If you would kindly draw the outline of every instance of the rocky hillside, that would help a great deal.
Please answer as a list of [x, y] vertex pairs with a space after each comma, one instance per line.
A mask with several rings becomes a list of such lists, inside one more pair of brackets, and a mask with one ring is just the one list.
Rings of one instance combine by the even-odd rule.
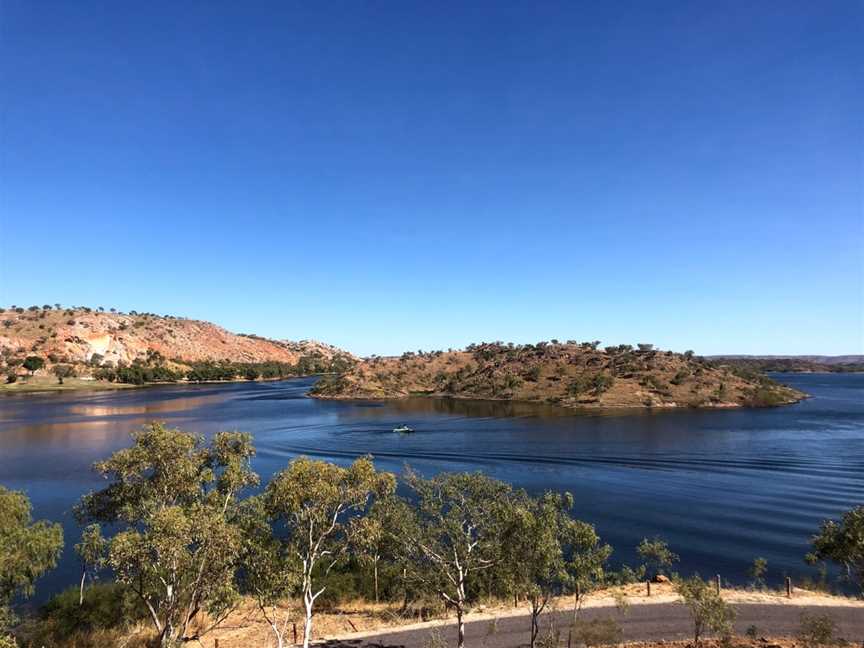
[[303, 358], [316, 358], [326, 363], [338, 359], [353, 363], [354, 359], [351, 355], [333, 346], [313, 341], [293, 342], [267, 339], [259, 336], [232, 333], [209, 322], [145, 313], [102, 312], [98, 309], [80, 308], [65, 309], [47, 306], [25, 308], [15, 307], [3, 309], [0, 313], [0, 361], [4, 370], [19, 367], [26, 357], [41, 357], [47, 366], [60, 363], [72, 365], [80, 376], [100, 367], [113, 367], [158, 361], [178, 366], [209, 362], [299, 364]]
[[761, 375], [715, 366], [689, 352], [681, 354], [653, 349], [652, 345], [599, 347], [599, 343], [553, 342], [530, 345], [491, 343], [476, 344], [460, 351], [407, 353], [397, 358], [373, 358], [363, 361], [341, 375], [324, 379], [317, 384], [311, 395], [320, 398], [347, 399], [394, 399], [412, 396], [430, 396], [548, 402], [570, 407], [713, 407], [768, 406], [792, 403], [805, 397], [802, 393], [779, 384]]

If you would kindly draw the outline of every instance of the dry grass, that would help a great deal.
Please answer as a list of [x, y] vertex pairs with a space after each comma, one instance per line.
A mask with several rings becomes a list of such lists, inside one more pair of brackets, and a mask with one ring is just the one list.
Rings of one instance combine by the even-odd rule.
[[[377, 605], [364, 601], [351, 601], [340, 605], [336, 608], [316, 614], [314, 622], [315, 639], [338, 639], [374, 635], [382, 630], [398, 627], [433, 627], [452, 621], [445, 613], [421, 620], [416, 614], [400, 615], [398, 606], [383, 604]], [[271, 648], [276, 645], [272, 632], [253, 603], [247, 601], [217, 630], [201, 639], [206, 648], [215, 646], [215, 639], [219, 638], [219, 648]], [[779, 591], [722, 590], [726, 601], [741, 603], [748, 602], [815, 606], [840, 605], [859, 606], [864, 614], [864, 602], [846, 597], [822, 594], [796, 588], [791, 599]], [[635, 584], [601, 590], [585, 596], [582, 603], [583, 608], [602, 607], [613, 607], [620, 604], [622, 600], [631, 605], [640, 605], [675, 601], [679, 598], [671, 584], [652, 584], [652, 597], [646, 597], [646, 584]], [[499, 618], [527, 614], [527, 605], [513, 606], [512, 601], [484, 601], [474, 607], [467, 621], [487, 620], [491, 622]], [[298, 636], [302, 637], [303, 613], [299, 606], [289, 604], [280, 608], [280, 614], [289, 614], [288, 641], [292, 639], [291, 622], [296, 624]], [[556, 598], [551, 604], [552, 609], [563, 610], [572, 609], [574, 602], [571, 596]], [[743, 641], [740, 646], [750, 646], [749, 642]], [[759, 648], [766, 648], [763, 642]]]

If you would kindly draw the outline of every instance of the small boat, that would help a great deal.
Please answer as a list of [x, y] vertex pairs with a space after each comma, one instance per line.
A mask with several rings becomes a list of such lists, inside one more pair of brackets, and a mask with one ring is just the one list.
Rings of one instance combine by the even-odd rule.
[[414, 431], [415, 430], [405, 425], [401, 426], [396, 428], [394, 428], [393, 432], [398, 433], [413, 433]]

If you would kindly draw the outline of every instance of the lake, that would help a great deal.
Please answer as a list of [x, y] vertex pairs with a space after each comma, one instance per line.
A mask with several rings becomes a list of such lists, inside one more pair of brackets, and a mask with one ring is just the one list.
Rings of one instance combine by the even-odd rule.
[[[79, 534], [70, 510], [81, 494], [105, 484], [90, 470], [93, 462], [130, 443], [129, 433], [151, 419], [207, 435], [226, 429], [252, 432], [258, 452], [253, 465], [265, 480], [299, 454], [345, 463], [371, 452], [380, 468], [399, 472], [406, 463], [423, 473], [479, 470], [532, 491], [569, 490], [576, 498], [575, 516], [594, 523], [602, 537], [615, 548], [613, 562], [636, 562], [634, 547], [642, 537], [662, 535], [681, 557], [680, 572], [716, 573], [735, 583], [746, 583], [746, 569], [757, 555], [768, 559], [770, 580], [814, 574], [802, 561], [818, 522], [864, 502], [864, 374], [789, 374], [774, 377], [813, 396], [799, 404], [775, 409], [574, 414], [557, 408], [513, 403], [420, 399], [383, 403], [317, 401], [303, 396], [315, 379], [191, 386], [160, 386], [133, 390], [54, 393], [0, 396], [0, 485], [25, 491], [34, 503], [34, 516], [63, 522], [67, 545], [59, 568], [40, 581], [37, 600], [78, 581], [79, 570], [72, 547]], [[405, 423], [417, 431], [413, 435], [394, 434], [391, 429]]]

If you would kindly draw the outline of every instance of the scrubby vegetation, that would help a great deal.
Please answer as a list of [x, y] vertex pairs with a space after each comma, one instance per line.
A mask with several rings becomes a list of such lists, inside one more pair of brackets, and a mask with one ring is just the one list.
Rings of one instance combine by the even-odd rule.
[[397, 358], [373, 357], [352, 367], [343, 374], [320, 381], [310, 393], [321, 398], [398, 398], [414, 396], [428, 396], [544, 402], [570, 407], [705, 407], [768, 406], [792, 403], [805, 395], [777, 383], [764, 375], [715, 365], [689, 351], [682, 354], [659, 350], [649, 344], [608, 346], [602, 349], [597, 341], [580, 343], [552, 341], [518, 346], [499, 342], [469, 345], [464, 351], [408, 352]]

